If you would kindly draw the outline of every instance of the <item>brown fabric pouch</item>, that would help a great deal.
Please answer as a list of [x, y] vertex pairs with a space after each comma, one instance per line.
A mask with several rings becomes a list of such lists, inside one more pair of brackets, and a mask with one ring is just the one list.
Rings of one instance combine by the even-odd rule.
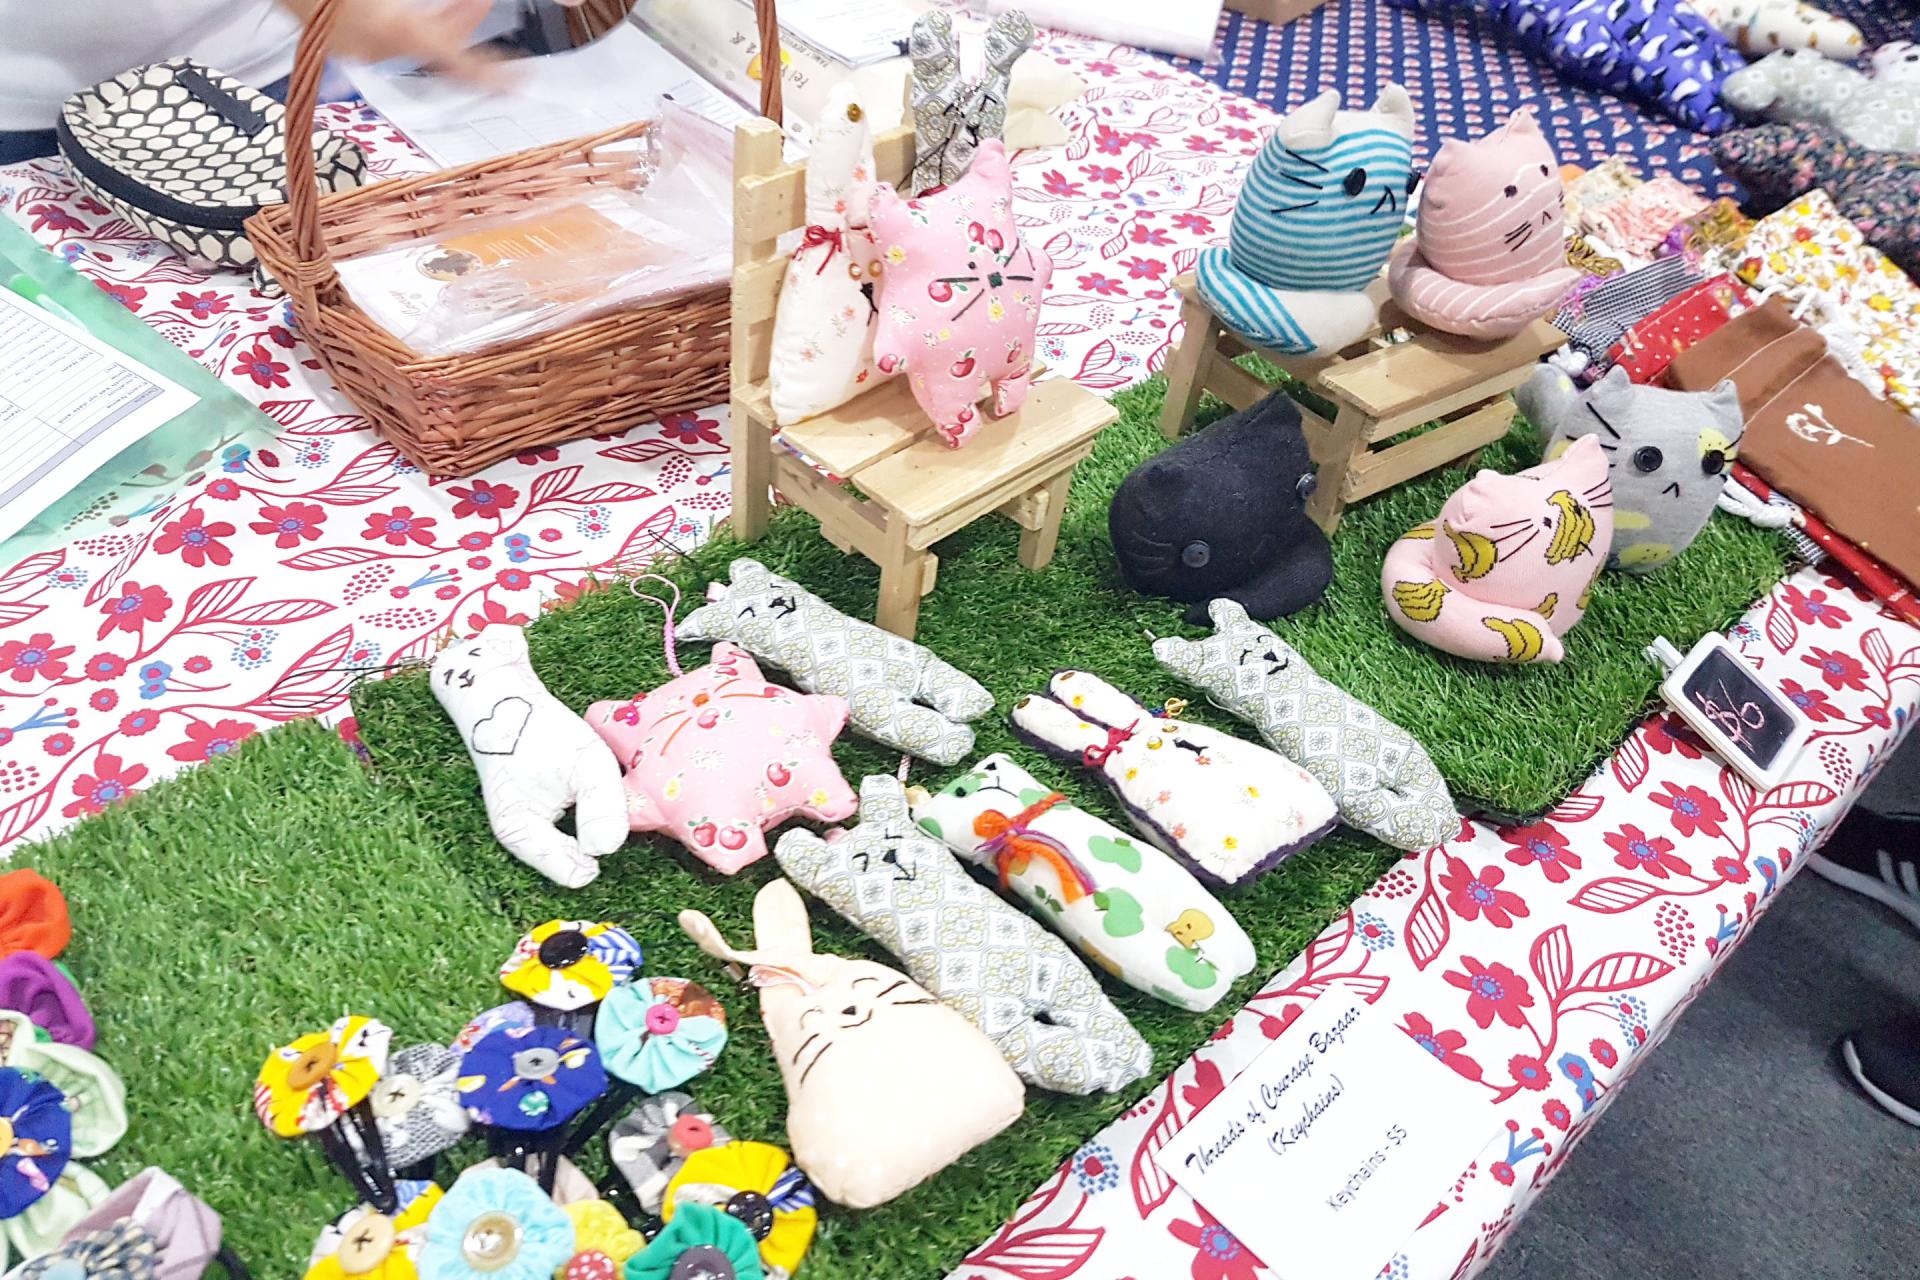
[[1828, 353], [1822, 335], [1794, 320], [1785, 302], [1775, 299], [1740, 316], [1676, 357], [1667, 369], [1667, 384], [1682, 391], [1706, 390], [1729, 377], [1737, 384], [1747, 422], [1739, 452], [1741, 461], [1766, 478], [1775, 488], [1819, 515], [1829, 526], [1912, 581], [1920, 580], [1920, 425], [1898, 407], [1877, 399]]

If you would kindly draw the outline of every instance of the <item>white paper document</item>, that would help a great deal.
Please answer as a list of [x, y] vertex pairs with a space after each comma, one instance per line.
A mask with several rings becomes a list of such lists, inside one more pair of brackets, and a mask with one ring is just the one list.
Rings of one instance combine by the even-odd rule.
[[439, 76], [393, 73], [378, 68], [354, 67], [351, 77], [369, 103], [436, 163], [450, 167], [576, 138], [659, 115], [662, 96], [729, 129], [750, 113], [631, 23], [622, 23], [597, 41], [582, 48], [510, 63], [507, 87], [476, 89]]
[[1395, 1025], [1393, 1015], [1334, 990], [1315, 1000], [1280, 1037], [1154, 1155], [1161, 1168], [1283, 1280], [1373, 1280], [1472, 1160], [1505, 1129], [1487, 1094], [1419, 1047]]
[[0, 540], [10, 536], [126, 448], [199, 402], [196, 395], [7, 289], [0, 286]]
[[840, 61], [855, 67], [899, 56], [906, 52], [900, 45], [909, 35], [918, 12], [896, 0], [779, 0], [778, 17], [782, 32], [803, 40]]

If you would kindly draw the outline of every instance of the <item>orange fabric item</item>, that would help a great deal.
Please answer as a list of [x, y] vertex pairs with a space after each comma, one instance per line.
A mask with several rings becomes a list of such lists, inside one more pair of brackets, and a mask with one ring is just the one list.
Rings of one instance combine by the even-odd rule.
[[64, 896], [56, 885], [31, 869], [20, 869], [0, 876], [0, 955], [25, 950], [34, 951], [50, 960], [57, 958], [71, 939], [71, 922]]

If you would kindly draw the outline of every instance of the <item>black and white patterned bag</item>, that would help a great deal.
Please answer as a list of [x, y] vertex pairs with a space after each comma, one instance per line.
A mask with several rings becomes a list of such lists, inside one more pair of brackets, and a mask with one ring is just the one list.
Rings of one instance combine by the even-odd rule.
[[[74, 94], [66, 101], [57, 127], [59, 147], [81, 187], [148, 234], [200, 262], [236, 270], [254, 270], [256, 254], [244, 234], [243, 221], [264, 205], [282, 202], [285, 177], [284, 108], [256, 89], [184, 58], [133, 69]], [[317, 130], [313, 139], [319, 188], [329, 192], [360, 186], [367, 177], [366, 157], [353, 141]]]

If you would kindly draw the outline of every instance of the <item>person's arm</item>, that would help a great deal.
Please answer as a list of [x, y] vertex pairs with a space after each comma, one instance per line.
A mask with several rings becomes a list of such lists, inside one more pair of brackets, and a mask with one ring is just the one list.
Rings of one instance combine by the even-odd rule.
[[[427, 0], [426, 4], [406, 0], [342, 0], [330, 47], [334, 54], [367, 63], [397, 58], [413, 59], [437, 71], [472, 78], [484, 78], [494, 63], [488, 56], [469, 47], [471, 36], [493, 7], [491, 0]], [[310, 17], [320, 0], [279, 0], [304, 22]], [[573, 6], [582, 0], [558, 0]]]

